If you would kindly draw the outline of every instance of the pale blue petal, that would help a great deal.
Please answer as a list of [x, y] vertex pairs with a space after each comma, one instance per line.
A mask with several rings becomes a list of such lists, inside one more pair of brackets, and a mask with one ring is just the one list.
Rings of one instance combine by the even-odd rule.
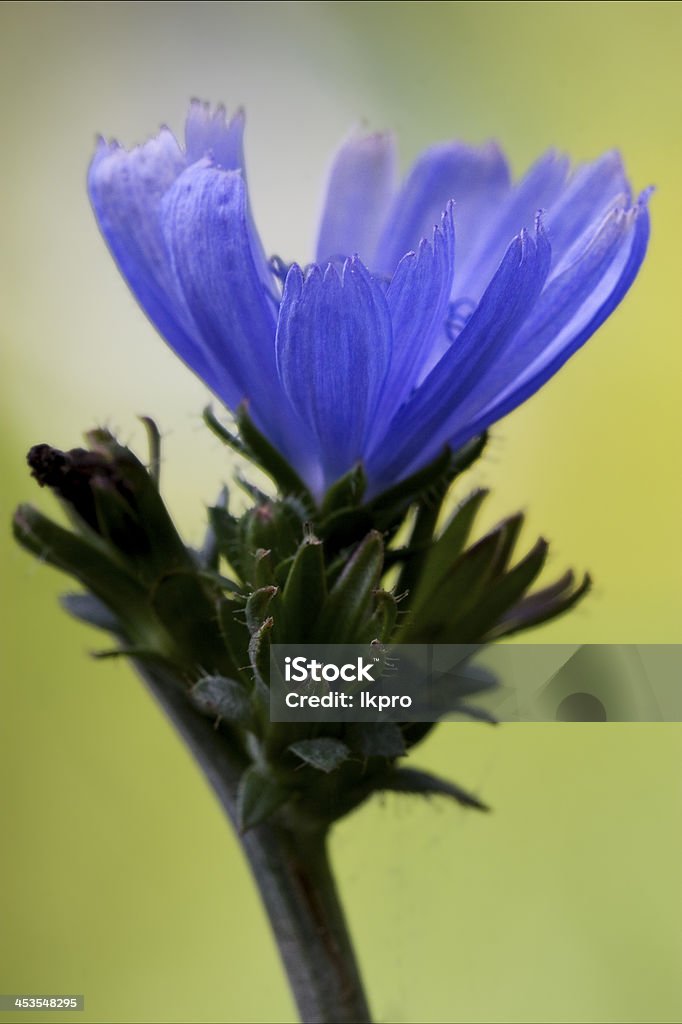
[[648, 191], [634, 208], [610, 214], [591, 246], [575, 264], [550, 283], [527, 321], [500, 362], [472, 396], [472, 401], [463, 405], [458, 414], [459, 424], [451, 440], [453, 447], [458, 447], [518, 406], [544, 385], [602, 324], [622, 300], [632, 284], [646, 255], [649, 235]]
[[560, 194], [565, 182], [569, 167], [568, 159], [551, 150], [538, 160], [498, 205], [492, 217], [481, 227], [474, 245], [466, 261], [461, 261], [458, 257], [452, 298], [478, 301], [500, 262], [511, 239], [523, 229], [532, 230], [538, 211], [551, 208], [553, 202]]
[[629, 186], [620, 155], [614, 151], [603, 155], [595, 161], [577, 168], [571, 176], [561, 194], [546, 212], [546, 225], [553, 252], [553, 274], [572, 261], [576, 253], [584, 248], [587, 236], [595, 232], [608, 212], [618, 206], [629, 206], [631, 201]]
[[396, 167], [395, 143], [391, 135], [385, 134], [356, 136], [345, 142], [336, 155], [331, 170], [316, 250], [318, 263], [324, 265], [331, 260], [337, 260], [359, 254], [366, 265], [373, 266], [377, 241], [394, 190]]
[[[393, 202], [379, 245], [375, 268], [381, 273], [392, 274], [400, 260], [408, 251], [415, 250], [422, 238], [429, 238], [448, 202], [453, 199], [456, 205], [454, 217], [457, 234], [458, 260], [467, 258], [481, 224], [493, 213], [509, 188], [509, 172], [503, 155], [493, 142], [475, 148], [455, 141], [432, 146], [418, 158]], [[515, 233], [511, 231], [506, 241]]]
[[100, 143], [89, 169], [88, 190], [98, 223], [123, 276], [152, 323], [195, 372], [212, 387], [217, 381], [210, 361], [194, 337], [194, 326], [177, 291], [160, 223], [160, 208], [165, 194], [185, 168], [185, 157], [171, 132], [163, 128], [158, 137], [129, 152], [115, 144]]
[[243, 143], [244, 121], [243, 111], [239, 110], [228, 121], [225, 109], [222, 105], [213, 110], [209, 104], [193, 99], [188, 113], [185, 126], [185, 135], [187, 158], [188, 163], [194, 163], [209, 155], [216, 165], [227, 170], [243, 169], [244, 165]]

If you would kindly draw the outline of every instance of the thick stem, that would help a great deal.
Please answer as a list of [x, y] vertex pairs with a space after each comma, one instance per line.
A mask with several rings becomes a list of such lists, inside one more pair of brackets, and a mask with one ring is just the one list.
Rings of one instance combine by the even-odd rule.
[[[262, 897], [302, 1020], [306, 1024], [364, 1024], [371, 1020], [353, 949], [328, 858], [325, 831], [307, 828], [298, 820], [281, 815], [240, 835], [240, 840]], [[232, 823], [236, 827], [236, 797], [238, 781], [249, 761], [245, 754], [189, 703], [185, 689], [170, 671], [137, 662], [136, 669], [182, 736], [205, 773]]]

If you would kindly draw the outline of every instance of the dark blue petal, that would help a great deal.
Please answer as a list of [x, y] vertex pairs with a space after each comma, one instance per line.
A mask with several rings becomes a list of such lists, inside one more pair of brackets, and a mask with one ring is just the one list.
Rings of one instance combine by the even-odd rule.
[[648, 191], [632, 209], [611, 214], [591, 245], [579, 261], [550, 283], [527, 321], [497, 366], [472, 397], [473, 401], [459, 410], [459, 424], [450, 440], [454, 447], [458, 447], [518, 406], [538, 390], [595, 332], [623, 299], [635, 279], [646, 253], [649, 235]]
[[243, 145], [244, 115], [240, 109], [228, 122], [225, 109], [222, 105], [212, 111], [210, 104], [193, 99], [188, 113], [185, 126], [185, 135], [187, 158], [187, 163], [193, 163], [209, 155], [216, 165], [226, 170], [243, 169], [244, 165]]
[[396, 158], [394, 139], [388, 134], [374, 134], [350, 138], [338, 151], [332, 166], [316, 249], [316, 261], [325, 266], [328, 261], [359, 254], [367, 265], [373, 265], [376, 246], [394, 188]]
[[162, 210], [163, 228], [175, 276], [176, 288], [183, 296], [206, 359], [210, 359], [214, 373], [210, 385], [232, 409], [246, 399], [255, 422], [280, 449], [300, 468], [300, 448], [305, 447], [305, 438], [298, 439], [295, 419], [281, 392], [276, 368], [274, 343], [276, 324], [274, 307], [261, 285], [252, 251], [247, 212], [246, 188], [240, 171], [220, 171], [204, 161], [193, 164], [181, 175], [166, 197]]
[[[430, 237], [434, 226], [439, 223], [442, 212], [450, 200], [454, 200], [458, 251], [466, 259], [481, 223], [497, 206], [509, 187], [509, 172], [502, 153], [493, 142], [475, 148], [457, 142], [448, 142], [430, 148], [418, 158], [393, 203], [377, 252], [376, 270], [391, 275], [403, 255], [417, 247], [421, 239]], [[518, 229], [519, 225], [507, 235], [507, 242]]]
[[212, 385], [210, 364], [193, 338], [194, 327], [175, 286], [160, 223], [160, 209], [163, 197], [184, 169], [186, 160], [173, 135], [164, 128], [157, 138], [129, 152], [115, 144], [100, 143], [89, 169], [88, 190], [98, 223], [123, 276], [146, 313], [160, 332], [196, 373]]
[[455, 257], [455, 237], [453, 223], [453, 204], [449, 203], [441, 219], [441, 226], [434, 229], [432, 241], [422, 240], [416, 253], [410, 252], [402, 258], [388, 288], [386, 295], [393, 328], [393, 352], [389, 372], [369, 440], [370, 445], [381, 436], [395, 412], [414, 389], [441, 333], [448, 312]]
[[391, 327], [388, 307], [381, 287], [368, 273], [357, 258], [346, 262], [340, 276], [331, 264], [324, 273], [315, 265], [305, 277], [295, 264], [287, 275], [277, 333], [277, 356], [281, 380], [291, 403], [318, 442], [326, 487], [363, 457], [367, 433], [371, 425], [391, 357]]
[[438, 453], [452, 435], [451, 420], [480, 377], [485, 374], [509, 339], [513, 338], [537, 301], [546, 280], [551, 258], [551, 249], [539, 223], [533, 239], [525, 230], [512, 241], [499, 268], [470, 319], [455, 342], [396, 417], [383, 442], [377, 442], [369, 457], [370, 473], [379, 488], [404, 475], [415, 465], [422, 464]]

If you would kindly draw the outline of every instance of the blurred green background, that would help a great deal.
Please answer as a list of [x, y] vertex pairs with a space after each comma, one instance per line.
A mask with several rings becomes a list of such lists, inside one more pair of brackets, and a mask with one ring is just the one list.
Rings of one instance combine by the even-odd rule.
[[[682, 10], [678, 3], [381, 3], [4, 3], [0, 9], [3, 164], [1, 255], [3, 386], [0, 441], [3, 523], [19, 499], [52, 506], [27, 477], [23, 453], [36, 441], [72, 447], [86, 428], [103, 421], [140, 446], [139, 412], [154, 414], [165, 432], [164, 491], [190, 541], [198, 539], [205, 504], [231, 472], [223, 451], [199, 424], [206, 392], [165, 348], [130, 298], [98, 236], [85, 196], [84, 177], [96, 130], [131, 144], [153, 133], [162, 119], [179, 130], [190, 95], [248, 107], [248, 163], [256, 213], [268, 251], [305, 260], [310, 253], [325, 169], [334, 145], [357, 122], [398, 132], [405, 162], [432, 140], [499, 138], [519, 173], [549, 144], [585, 160], [614, 145], [621, 148], [636, 186], [656, 185], [651, 253], [632, 293], [595, 339], [537, 397], [496, 427], [488, 455], [472, 479], [495, 489], [486, 522], [522, 506], [553, 546], [552, 571], [590, 568], [596, 590], [572, 617], [532, 634], [538, 642], [680, 643], [680, 423], [679, 234], [682, 210], [680, 121]], [[487, 818], [398, 797], [371, 803], [337, 828], [332, 849], [378, 1021], [679, 1021], [682, 1017], [680, 864], [682, 860], [680, 725], [655, 725], [447, 725], [414, 756], [414, 762], [450, 775], [484, 795], [496, 808]], [[55, 602], [67, 583], [14, 548], [5, 529], [0, 545], [3, 561], [0, 993], [85, 993], [86, 1012], [64, 1017], [84, 1021], [290, 1021], [294, 1012], [263, 915], [238, 849], [203, 779], [127, 666], [87, 659], [102, 638], [67, 619]]]

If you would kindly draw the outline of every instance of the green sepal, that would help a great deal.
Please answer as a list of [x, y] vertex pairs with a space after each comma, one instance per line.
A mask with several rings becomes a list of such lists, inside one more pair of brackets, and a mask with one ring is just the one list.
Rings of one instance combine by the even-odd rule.
[[93, 535], [93, 541], [77, 535], [55, 523], [32, 506], [24, 504], [18, 507], [13, 518], [13, 531], [15, 538], [23, 547], [43, 561], [71, 575], [113, 612], [131, 637], [140, 637], [140, 628], [149, 626], [151, 619], [145, 592], [138, 582], [102, 550], [102, 542]]
[[279, 589], [275, 586], [269, 585], [253, 592], [249, 597], [246, 603], [245, 612], [246, 625], [249, 632], [253, 635], [260, 629], [264, 621], [269, 617], [270, 607], [273, 601], [279, 593]]
[[233, 599], [221, 597], [217, 602], [217, 621], [222, 638], [230, 659], [238, 669], [242, 679], [248, 668], [248, 654], [249, 632], [246, 625], [244, 602]]
[[274, 623], [273, 617], [268, 617], [250, 637], [248, 648], [249, 662], [252, 670], [257, 693], [261, 702], [261, 711], [266, 707], [269, 691], [270, 665], [270, 648], [272, 631]]
[[393, 594], [384, 590], [376, 590], [373, 594], [374, 609], [365, 626], [365, 635], [363, 639], [369, 642], [376, 640], [387, 642], [390, 638], [395, 627], [398, 609], [396, 600]]
[[338, 509], [325, 518], [315, 523], [315, 530], [325, 544], [325, 551], [328, 557], [332, 559], [344, 549], [352, 548], [356, 544], [359, 537], [363, 537], [376, 526], [373, 518], [366, 508], [351, 506]]
[[[113, 465], [117, 480], [124, 484], [136, 517], [147, 536], [150, 551], [148, 568], [145, 572], [146, 576], [178, 569], [188, 569], [191, 565], [191, 556], [178, 534], [154, 481], [145, 467], [130, 450], [120, 445], [108, 430], [99, 429], [89, 432], [86, 436], [94, 451], [104, 455]], [[125, 556], [125, 547], [120, 549]]]
[[235, 419], [239, 429], [241, 439], [249, 455], [273, 480], [282, 494], [300, 496], [312, 510], [315, 504], [309, 490], [295, 471], [284, 458], [257, 429], [248, 415], [247, 407], [244, 402], [236, 412]]
[[311, 637], [316, 619], [327, 598], [327, 589], [323, 548], [321, 542], [311, 535], [300, 545], [289, 570], [282, 597], [283, 610], [287, 638], [298, 643], [307, 643]]
[[251, 705], [242, 685], [233, 679], [216, 675], [202, 677], [195, 683], [190, 692], [193, 703], [202, 711], [216, 718], [238, 723], [245, 724], [251, 720]]
[[466, 551], [445, 571], [440, 580], [422, 600], [417, 609], [407, 621], [399, 636], [399, 643], [467, 642], [477, 638], [453, 636], [449, 628], [454, 612], [460, 616], [474, 607], [488, 584], [497, 561], [502, 543], [501, 533], [493, 531], [484, 537]]
[[341, 509], [352, 508], [360, 505], [367, 486], [367, 480], [362, 464], [358, 463], [327, 490], [323, 500], [319, 516], [323, 520]]
[[241, 440], [219, 421], [213, 412], [212, 407], [209, 405], [203, 409], [203, 419], [205, 423], [217, 438], [237, 453], [249, 459], [250, 454], [245, 445]]
[[118, 635], [122, 630], [121, 623], [106, 604], [89, 593], [68, 593], [60, 596], [59, 601], [63, 608], [74, 618], [83, 623]]
[[253, 546], [246, 538], [247, 521], [245, 517], [238, 518], [234, 516], [225, 508], [214, 506], [208, 509], [209, 523], [215, 537], [215, 542], [219, 552], [242, 582], [253, 582], [254, 570], [254, 557], [256, 550], [260, 545]]
[[126, 646], [107, 649], [95, 650], [90, 652], [90, 656], [96, 660], [106, 660], [118, 658], [130, 658], [145, 662], [169, 664], [169, 659], [159, 651], [142, 646]]
[[365, 759], [377, 757], [391, 760], [404, 756], [406, 752], [406, 748], [403, 733], [399, 725], [393, 722], [361, 722], [349, 724], [346, 734], [347, 743], [353, 751]]
[[[453, 512], [441, 534], [433, 544], [421, 553], [421, 565], [414, 574], [418, 582], [410, 599], [410, 608], [414, 612], [423, 604], [425, 599], [431, 594], [448, 569], [455, 563], [464, 550], [479, 510], [488, 493], [486, 490], [480, 489], [474, 491], [463, 500]], [[402, 592], [406, 587], [405, 572], [401, 577], [397, 588]], [[420, 552], [412, 549], [414, 540], [410, 541], [410, 549], [414, 560], [419, 561]]]
[[161, 435], [157, 423], [149, 416], [143, 415], [138, 417], [145, 429], [147, 436], [149, 451], [149, 463], [148, 472], [158, 490], [160, 483], [161, 451]]
[[206, 673], [215, 673], [233, 675], [235, 669], [225, 647], [215, 614], [215, 597], [197, 576], [189, 572], [178, 572], [168, 574], [157, 581], [150, 593], [150, 603], [172, 639], [175, 654], [187, 669], [194, 671], [197, 667]]
[[453, 480], [467, 470], [481, 455], [487, 442], [487, 433], [483, 433], [466, 444], [455, 452], [446, 448], [429, 464], [375, 497], [368, 506], [375, 518], [377, 528], [384, 529], [398, 516], [402, 515], [410, 505], [430, 496], [440, 501]]
[[291, 744], [287, 749], [308, 765], [326, 774], [330, 773], [340, 766], [344, 761], [348, 760], [350, 753], [349, 747], [341, 741], [332, 737], [319, 737], [300, 740]]
[[548, 551], [548, 543], [541, 537], [530, 552], [507, 572], [493, 580], [474, 607], [468, 613], [454, 617], [449, 627], [454, 635], [461, 637], [466, 641], [483, 637], [493, 628], [502, 615], [515, 605], [533, 583], [541, 571], [545, 563]]
[[265, 549], [259, 549], [255, 552], [254, 559], [254, 565], [253, 580], [255, 588], [259, 589], [275, 585], [275, 569], [273, 564], [272, 551]]
[[130, 505], [124, 498], [111, 479], [96, 476], [90, 483], [100, 534], [111, 546], [115, 551], [123, 554], [125, 559], [143, 581], [153, 580], [159, 569], [158, 559], [151, 557], [151, 546], [148, 534]]
[[332, 588], [313, 630], [313, 641], [320, 643], [353, 643], [362, 629], [363, 621], [370, 612], [373, 592], [378, 586], [383, 566], [383, 543], [380, 534], [373, 531], [361, 542]]
[[277, 501], [265, 500], [246, 512], [240, 521], [239, 540], [243, 548], [241, 556], [242, 564], [247, 565], [255, 552], [259, 549], [272, 551], [274, 564], [278, 564], [287, 558], [295, 554], [304, 536], [307, 517], [305, 510], [301, 503], [295, 498], [285, 498]]
[[497, 623], [489, 631], [485, 639], [492, 640], [511, 635], [549, 621], [563, 614], [572, 608], [584, 597], [591, 587], [592, 581], [590, 576], [586, 573], [580, 584], [574, 588], [575, 576], [570, 570], [554, 584], [528, 595], [502, 615]]
[[[205, 534], [203, 543], [197, 554], [199, 563], [205, 570], [218, 572], [221, 550], [221, 546], [211, 516], [211, 507], [208, 511], [209, 522]], [[229, 502], [229, 493], [227, 487], [223, 486], [213, 508], [227, 511]]]
[[499, 576], [506, 571], [511, 561], [524, 521], [524, 516], [521, 512], [505, 518], [496, 528], [502, 536], [496, 562], [492, 567], [492, 576]]
[[438, 795], [448, 796], [463, 806], [483, 811], [488, 811], [489, 807], [473, 794], [457, 785], [420, 770], [403, 767], [396, 767], [392, 772], [384, 777], [380, 778], [378, 788], [388, 791], [420, 795], [427, 797]]
[[264, 821], [276, 810], [290, 798], [290, 792], [269, 775], [262, 771], [256, 766], [252, 764], [244, 773], [239, 782], [237, 798], [237, 823], [239, 830], [243, 833]]

